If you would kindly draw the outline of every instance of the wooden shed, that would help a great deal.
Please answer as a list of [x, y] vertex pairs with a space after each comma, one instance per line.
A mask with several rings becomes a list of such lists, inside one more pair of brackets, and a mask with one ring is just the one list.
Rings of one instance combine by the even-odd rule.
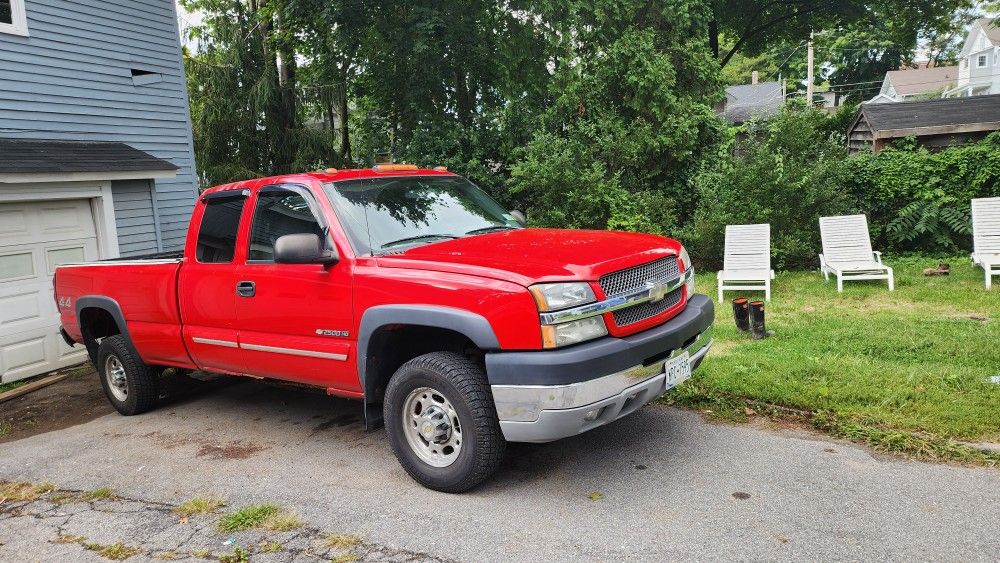
[[916, 138], [919, 144], [933, 149], [980, 140], [992, 131], [1000, 130], [1000, 95], [937, 99], [924, 101], [893, 103], [863, 103], [858, 114], [847, 130], [849, 152], [853, 153], [864, 150], [878, 152], [894, 140], [912, 136]]

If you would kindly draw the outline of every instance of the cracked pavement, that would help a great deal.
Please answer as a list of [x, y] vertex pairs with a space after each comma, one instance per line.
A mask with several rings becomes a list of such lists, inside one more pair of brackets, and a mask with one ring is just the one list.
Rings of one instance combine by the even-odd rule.
[[[160, 502], [118, 497], [87, 501], [76, 498], [81, 492], [60, 490], [41, 495], [39, 499], [4, 503], [0, 507], [0, 561], [104, 561], [118, 558], [111, 554], [101, 555], [102, 549], [117, 545], [137, 552], [127, 558], [134, 560], [204, 560], [238, 556], [240, 550], [254, 561], [275, 562], [355, 561], [365, 563], [437, 562], [442, 560], [422, 554], [388, 548], [358, 540], [357, 545], [342, 547], [329, 545], [324, 532], [316, 528], [306, 527], [284, 532], [254, 529], [222, 534], [214, 527], [223, 508], [211, 513], [182, 517], [175, 512], [175, 506]], [[70, 500], [59, 500], [60, 496], [71, 496]]]
[[[693, 412], [653, 405], [606, 427], [570, 439], [543, 445], [510, 444], [503, 468], [494, 479], [467, 494], [449, 495], [423, 489], [407, 477], [391, 454], [384, 431], [364, 432], [358, 403], [243, 380], [169, 403], [138, 417], [105, 416], [77, 426], [0, 445], [0, 480], [51, 482], [64, 489], [91, 490], [107, 486], [126, 498], [119, 508], [129, 514], [65, 505], [31, 504], [23, 517], [6, 515], [0, 523], [0, 560], [101, 560], [79, 544], [55, 544], [60, 529], [102, 543], [119, 541], [145, 550], [131, 560], [152, 557], [155, 551], [212, 545], [217, 555], [229, 548], [201, 515], [182, 526], [168, 508], [200, 495], [225, 499], [230, 509], [253, 503], [275, 503], [302, 516], [309, 530], [358, 535], [364, 544], [357, 557], [435, 558], [462, 561], [559, 560], [843, 560], [996, 560], [1000, 551], [1000, 471], [906, 461], [878, 456], [863, 448], [810, 433], [708, 423]], [[309, 552], [310, 535], [288, 539], [288, 558], [335, 557], [333, 553]], [[250, 547], [261, 541], [254, 531], [232, 545]]]

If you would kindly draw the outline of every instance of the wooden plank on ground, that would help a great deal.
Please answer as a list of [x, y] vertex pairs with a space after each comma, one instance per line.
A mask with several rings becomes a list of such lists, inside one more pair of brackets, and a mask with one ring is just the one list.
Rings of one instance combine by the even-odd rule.
[[54, 375], [35, 381], [0, 394], [0, 403], [10, 400], [58, 382], [68, 377], [68, 373]]

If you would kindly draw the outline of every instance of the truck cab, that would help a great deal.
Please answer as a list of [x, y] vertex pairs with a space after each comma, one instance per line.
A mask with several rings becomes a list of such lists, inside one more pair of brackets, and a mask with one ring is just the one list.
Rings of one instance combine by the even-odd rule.
[[373, 168], [280, 176], [218, 186], [203, 192], [193, 213], [183, 256], [60, 267], [56, 274], [56, 292], [66, 340], [87, 346], [111, 401], [122, 414], [137, 414], [155, 407], [158, 371], [170, 367], [298, 383], [362, 401], [367, 428], [386, 427], [391, 447], [404, 468], [424, 486], [451, 492], [465, 491], [494, 473], [508, 441], [546, 442], [584, 432], [628, 415], [680, 383], [700, 364], [711, 345], [712, 300], [694, 292], [693, 266], [681, 243], [665, 237], [635, 233], [525, 228], [518, 218], [464, 178], [441, 169], [427, 170], [407, 165], [381, 165]]

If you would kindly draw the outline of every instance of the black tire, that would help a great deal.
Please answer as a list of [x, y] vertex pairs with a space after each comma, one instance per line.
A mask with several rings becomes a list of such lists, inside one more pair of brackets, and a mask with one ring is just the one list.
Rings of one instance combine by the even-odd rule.
[[[132, 348], [124, 336], [115, 335], [103, 339], [98, 349], [97, 370], [105, 393], [111, 403], [120, 414], [128, 416], [140, 414], [155, 408], [159, 398], [159, 378], [160, 370], [145, 364]], [[116, 359], [124, 370], [126, 391], [124, 399], [120, 398], [112, 388], [108, 375], [109, 362]]]
[[[436, 352], [420, 356], [403, 364], [392, 377], [386, 390], [383, 412], [387, 433], [393, 452], [402, 466], [412, 478], [427, 488], [450, 493], [459, 493], [469, 490], [490, 477], [500, 466], [506, 444], [501, 431], [491, 391], [484, 372], [477, 364], [460, 354], [448, 352]], [[454, 408], [460, 425], [463, 443], [454, 462], [446, 467], [436, 467], [422, 460], [409, 443], [404, 433], [408, 430], [403, 424], [403, 404], [412, 391], [426, 386], [442, 394]]]

